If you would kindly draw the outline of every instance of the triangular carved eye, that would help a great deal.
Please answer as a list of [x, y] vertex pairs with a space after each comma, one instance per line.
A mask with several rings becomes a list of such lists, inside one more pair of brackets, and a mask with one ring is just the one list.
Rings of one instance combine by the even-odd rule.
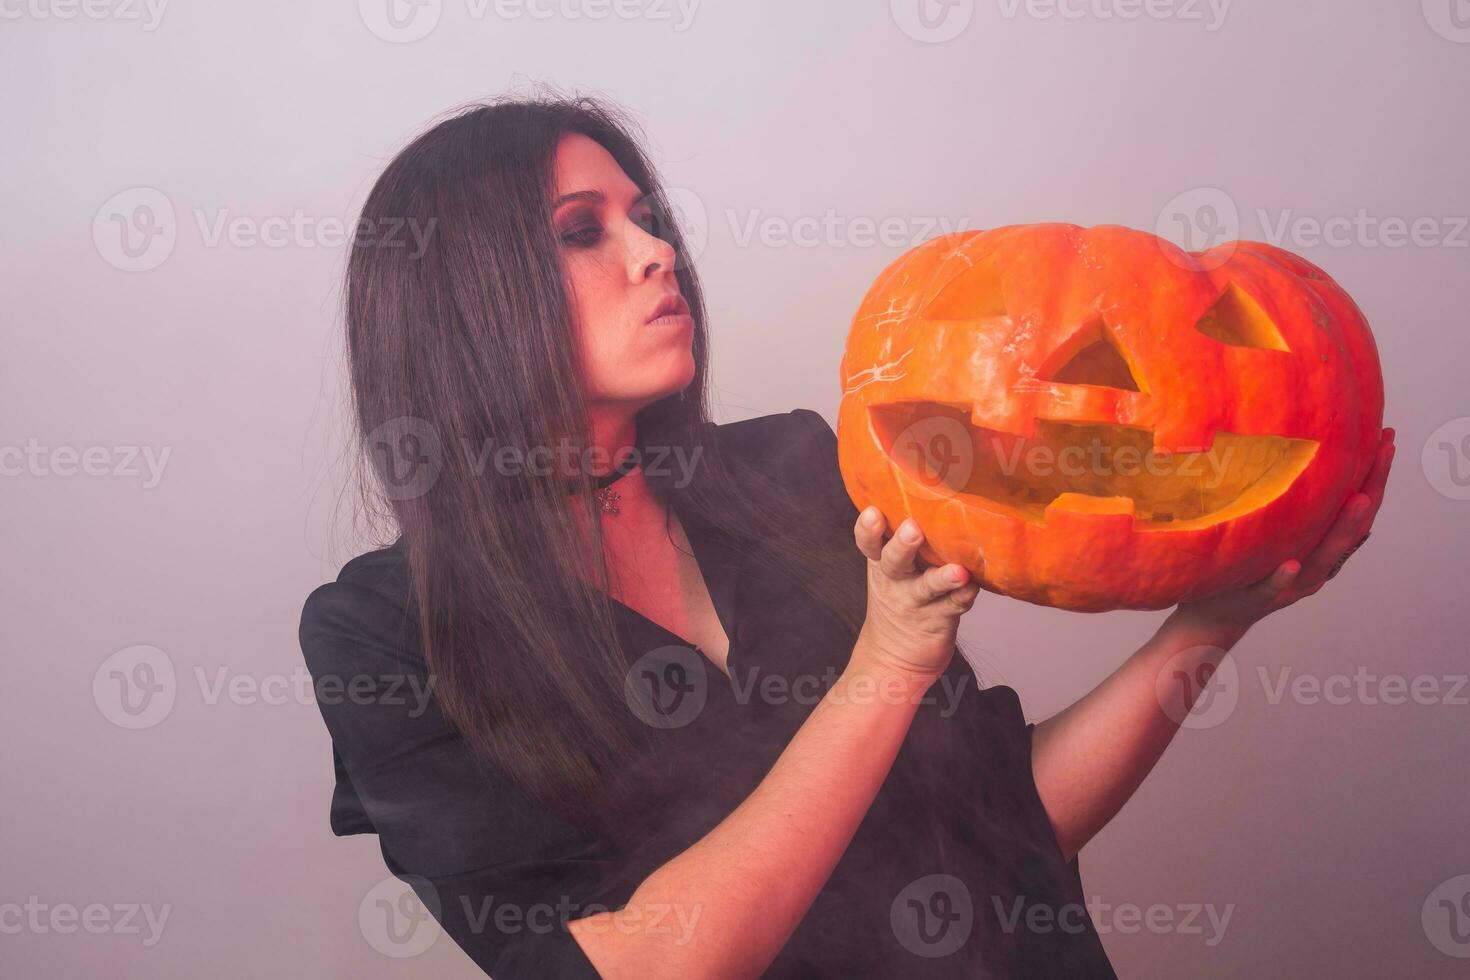
[[926, 319], [951, 320], [972, 320], [1005, 316], [1006, 312], [999, 273], [992, 259], [982, 261], [959, 274], [940, 290], [939, 294], [924, 308], [923, 315]]
[[1058, 368], [1050, 372], [1043, 371], [1039, 376], [1043, 380], [1067, 384], [1091, 385], [1140, 392], [1140, 387], [1127, 361], [1115, 345], [1111, 333], [1101, 320], [1096, 320], [1081, 329], [1073, 338], [1069, 347], [1074, 353], [1059, 352], [1065, 360]]
[[1275, 325], [1254, 298], [1232, 283], [1197, 322], [1196, 329], [1207, 336], [1232, 346], [1289, 352], [1290, 348]]

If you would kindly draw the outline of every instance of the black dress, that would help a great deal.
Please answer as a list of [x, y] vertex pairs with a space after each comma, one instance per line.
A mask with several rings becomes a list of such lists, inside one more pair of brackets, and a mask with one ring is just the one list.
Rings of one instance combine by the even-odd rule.
[[[452, 938], [493, 978], [597, 976], [564, 924], [568, 918], [622, 906], [645, 877], [713, 829], [759, 783], [849, 657], [852, 645], [838, 623], [764, 563], [745, 562], [715, 529], [686, 519], [685, 529], [729, 640], [728, 678], [680, 638], [621, 603], [615, 603], [619, 635], [633, 677], [678, 678], [672, 701], [656, 704], [659, 750], [614, 776], [629, 807], [617, 839], [576, 829], [530, 801], [508, 779], [480, 764], [424, 691], [427, 685], [400, 543], [348, 561], [336, 581], [317, 588], [304, 604], [300, 640], [333, 745], [336, 785], [329, 818], [335, 835], [377, 833], [388, 870], [410, 883]], [[1064, 860], [1038, 796], [1031, 771], [1031, 734], [1014, 691], [1002, 686], [981, 689], [969, 665], [958, 655], [920, 706], [893, 767], [834, 872], [765, 976], [773, 978], [1114, 977], [1088, 912], [1075, 861]], [[857, 512], [842, 486], [832, 429], [819, 414], [801, 410], [714, 427], [723, 452], [741, 454], [810, 500], [813, 518], [850, 539]], [[673, 936], [689, 923], [669, 917]]]

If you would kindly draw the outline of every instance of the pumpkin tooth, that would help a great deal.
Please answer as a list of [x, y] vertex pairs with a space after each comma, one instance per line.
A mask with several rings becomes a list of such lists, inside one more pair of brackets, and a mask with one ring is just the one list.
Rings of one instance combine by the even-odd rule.
[[1125, 515], [1132, 517], [1135, 513], [1135, 503], [1132, 498], [1125, 496], [1096, 496], [1071, 491], [1060, 494], [1050, 502], [1045, 509], [1048, 517], [1054, 512], [1062, 512], [1108, 516]]
[[1028, 439], [1034, 437], [1036, 430], [1036, 420], [1034, 416], [1024, 417], [999, 409], [993, 403], [971, 403], [968, 419], [969, 424], [974, 428], [1005, 435]]
[[1152, 446], [1154, 453], [1161, 455], [1200, 453], [1210, 453], [1214, 447], [1216, 436], [1216, 429], [1206, 422], [1184, 423], [1170, 421], [1157, 427], [1153, 433]]

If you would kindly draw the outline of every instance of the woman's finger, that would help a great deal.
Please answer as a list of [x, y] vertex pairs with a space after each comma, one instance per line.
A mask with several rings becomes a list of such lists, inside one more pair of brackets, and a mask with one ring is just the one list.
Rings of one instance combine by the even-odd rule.
[[1394, 430], [1384, 429], [1373, 464], [1359, 491], [1345, 503], [1331, 529], [1303, 564], [1303, 570], [1299, 577], [1302, 582], [1320, 583], [1335, 575], [1347, 558], [1365, 541], [1382, 500], [1394, 452]]
[[1350, 552], [1363, 538], [1367, 528], [1368, 514], [1372, 502], [1365, 494], [1359, 493], [1350, 498], [1340, 511], [1337, 519], [1328, 533], [1306, 559], [1299, 580], [1303, 582], [1316, 582], [1325, 580], [1345, 553]]
[[946, 565], [933, 567], [926, 570], [915, 580], [915, 598], [918, 603], [925, 604], [953, 592], [967, 583], [970, 577], [968, 571], [959, 565], [951, 563]]
[[881, 512], [877, 507], [869, 506], [860, 515], [854, 526], [854, 537], [860, 551], [871, 561], [880, 561], [886, 524]]
[[943, 602], [948, 603], [960, 613], [968, 612], [972, 607], [981, 589], [980, 582], [972, 581], [957, 588], [944, 597]]
[[1374, 465], [1365, 479], [1360, 492], [1367, 494], [1370, 499], [1370, 504], [1366, 524], [1371, 525], [1383, 501], [1387, 481], [1395, 451], [1393, 440], [1393, 430], [1389, 428], [1379, 446]]
[[884, 572], [889, 578], [902, 579], [913, 577], [917, 572], [917, 560], [919, 548], [923, 540], [922, 532], [913, 518], [906, 518], [899, 526], [882, 550], [881, 564]]

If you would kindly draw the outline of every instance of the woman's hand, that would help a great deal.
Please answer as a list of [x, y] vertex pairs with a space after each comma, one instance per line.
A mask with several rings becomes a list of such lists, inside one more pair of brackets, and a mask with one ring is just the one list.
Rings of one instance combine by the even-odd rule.
[[1281, 564], [1268, 578], [1249, 586], [1179, 605], [1177, 615], [1240, 633], [1268, 614], [1315, 593], [1334, 575], [1349, 555], [1367, 539], [1371, 525], [1381, 505], [1394, 451], [1394, 429], [1386, 428], [1382, 433], [1375, 462], [1359, 490], [1344, 504], [1333, 526], [1314, 550], [1303, 560], [1291, 559]]
[[958, 619], [971, 608], [980, 589], [963, 566], [954, 563], [933, 567], [924, 564], [918, 554], [924, 535], [913, 518], [906, 519], [884, 544], [886, 522], [878, 508], [870, 506], [861, 514], [853, 530], [857, 546], [868, 559], [868, 593], [866, 617], [862, 629], [868, 648], [881, 666], [923, 679], [935, 679], [945, 670], [954, 654]]

